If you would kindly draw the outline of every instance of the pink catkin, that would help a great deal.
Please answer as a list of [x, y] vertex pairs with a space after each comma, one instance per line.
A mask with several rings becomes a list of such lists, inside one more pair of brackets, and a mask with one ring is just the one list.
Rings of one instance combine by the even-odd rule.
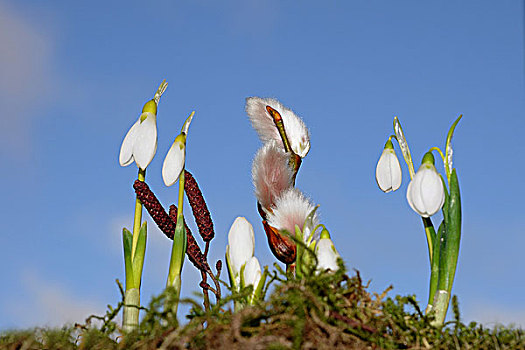
[[255, 194], [257, 199], [262, 206], [267, 209], [274, 205], [277, 197], [283, 192], [291, 187], [293, 183], [293, 172], [289, 165], [289, 154], [285, 153], [275, 142], [268, 142], [258, 151], [254, 159], [252, 169], [252, 179], [255, 189]]

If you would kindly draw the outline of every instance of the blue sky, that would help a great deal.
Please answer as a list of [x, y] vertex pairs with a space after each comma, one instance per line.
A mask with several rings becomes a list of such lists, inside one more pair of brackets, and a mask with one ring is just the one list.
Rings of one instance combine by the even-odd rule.
[[[322, 219], [349, 268], [358, 269], [365, 280], [371, 280], [371, 291], [380, 292], [393, 283], [393, 294], [414, 294], [425, 304], [429, 271], [425, 239], [420, 219], [406, 204], [407, 166], [400, 191], [384, 195], [377, 187], [373, 172], [396, 115], [400, 118], [416, 163], [431, 146], [443, 147], [447, 130], [458, 115], [463, 114], [453, 142], [463, 201], [463, 237], [453, 293], [458, 295], [464, 321], [525, 325], [524, 224], [522, 212], [524, 168], [521, 133], [525, 130], [523, 6], [522, 1], [403, 2], [377, 1], [330, 2], [224, 1], [141, 2], [0, 1], [0, 105], [4, 111], [0, 117], [0, 159], [3, 185], [1, 249], [0, 329], [60, 324], [78, 321], [120, 300], [114, 278], [124, 279], [120, 229], [132, 226], [134, 166], [120, 168], [117, 157], [123, 137], [164, 77], [170, 84], [158, 107], [158, 153], [147, 171], [147, 181], [165, 206], [176, 201], [176, 188], [165, 188], [161, 178], [162, 161], [183, 121], [192, 110], [197, 111], [188, 136], [187, 167], [197, 177], [213, 215], [217, 236], [211, 250], [211, 260], [223, 259], [228, 229], [236, 216], [246, 216], [256, 230], [256, 254], [263, 264], [274, 264], [257, 214], [250, 173], [252, 157], [261, 145], [244, 112], [244, 99], [249, 96], [275, 97], [300, 115], [310, 129], [312, 147], [298, 174], [297, 186], [319, 204]], [[144, 302], [164, 288], [171, 243], [150, 224], [142, 291]], [[198, 290], [198, 273], [186, 262], [182, 292], [187, 296]]]

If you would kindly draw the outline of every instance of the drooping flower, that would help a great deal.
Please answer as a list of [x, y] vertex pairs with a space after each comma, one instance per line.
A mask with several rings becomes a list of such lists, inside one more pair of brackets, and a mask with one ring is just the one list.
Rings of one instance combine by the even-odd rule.
[[395, 153], [391, 140], [388, 140], [377, 164], [376, 171], [376, 180], [379, 187], [382, 191], [386, 193], [397, 190], [401, 184], [402, 176], [401, 167], [398, 159]]
[[255, 241], [253, 227], [244, 217], [237, 217], [235, 220], [230, 229], [228, 236], [228, 244], [226, 248], [226, 257], [228, 265], [232, 275], [232, 280], [239, 286], [241, 268], [253, 257]]
[[338, 270], [337, 260], [340, 256], [335, 248], [333, 243], [327, 230], [325, 228], [321, 234], [319, 241], [317, 242], [315, 250], [318, 262], [317, 269], [319, 271], [323, 271], [327, 269], [334, 271]]
[[423, 158], [421, 166], [408, 186], [407, 193], [407, 199], [409, 204], [414, 211], [423, 217], [430, 217], [439, 211], [443, 206], [445, 198], [443, 183], [441, 177], [437, 172], [434, 165], [434, 158], [431, 152], [427, 152]]
[[280, 134], [275, 124], [273, 116], [270, 113], [268, 107], [278, 112], [282, 119], [285, 131], [293, 152], [303, 158], [306, 156], [310, 148], [310, 141], [308, 129], [302, 120], [291, 110], [282, 105], [279, 101], [271, 98], [250, 97], [246, 99], [246, 112], [249, 117], [253, 127], [257, 132], [261, 140], [265, 143], [271, 140], [281, 143], [283, 142]]
[[307, 240], [314, 229], [319, 223], [318, 213], [314, 213], [313, 217], [309, 221], [307, 219], [311, 213], [315, 210], [315, 206], [297, 188], [289, 188], [278, 197], [272, 211], [268, 213], [267, 218], [268, 224], [280, 231], [286, 230], [291, 234], [295, 234], [295, 226], [297, 225], [303, 234], [305, 241]]
[[156, 117], [157, 105], [155, 100], [150, 100], [143, 107], [142, 113], [138, 119], [129, 130], [125, 137], [121, 146], [119, 157], [119, 162], [121, 166], [127, 166], [134, 161], [140, 169], [145, 170], [152, 160], [155, 154], [157, 147], [157, 136]]
[[166, 186], [170, 186], [174, 184], [177, 180], [184, 169], [185, 162], [186, 146], [186, 139], [189, 127], [190, 124], [194, 115], [194, 112], [192, 112], [183, 125], [181, 133], [176, 137], [165, 158], [162, 169], [162, 174], [163, 180]]
[[252, 180], [254, 185], [256, 198], [262, 207], [268, 209], [274, 204], [277, 197], [283, 192], [292, 186], [292, 170], [289, 165], [289, 154], [285, 153], [281, 146], [280, 148], [275, 141], [270, 141], [263, 146], [257, 153], [254, 159], [252, 167]]

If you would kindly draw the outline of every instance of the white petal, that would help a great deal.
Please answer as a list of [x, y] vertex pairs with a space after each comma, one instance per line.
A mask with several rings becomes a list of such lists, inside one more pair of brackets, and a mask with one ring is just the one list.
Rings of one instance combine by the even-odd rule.
[[145, 170], [152, 160], [155, 154], [157, 146], [157, 135], [156, 118], [153, 113], [143, 113], [148, 115], [146, 117], [140, 124], [136, 132], [136, 138], [133, 147], [133, 155], [137, 164], [141, 169]]
[[316, 251], [318, 262], [318, 267], [317, 265], [318, 270], [324, 270], [329, 269], [335, 271], [338, 269], [337, 260], [339, 256], [331, 240], [332, 239], [324, 238], [320, 239], [316, 246]]
[[235, 276], [240, 272], [241, 268], [254, 254], [254, 233], [252, 225], [243, 217], [237, 217], [231, 227], [228, 236], [230, 259], [231, 268]]
[[245, 286], [252, 285], [256, 288], [261, 278], [262, 273], [261, 272], [261, 268], [259, 262], [257, 258], [252, 256], [247, 262], [244, 269], [244, 280]]
[[427, 218], [424, 205], [423, 201], [421, 197], [421, 182], [424, 170], [421, 166], [410, 183], [407, 189], [407, 199], [409, 203], [413, 210], [420, 215]]
[[184, 167], [185, 161], [185, 145], [177, 137], [174, 143], [173, 143], [166, 156], [163, 164], [162, 171], [162, 177], [166, 186], [171, 186], [176, 182], [180, 175]]
[[388, 149], [384, 149], [378, 162], [376, 168], [376, 181], [381, 190], [386, 193], [392, 191], [392, 181], [390, 163], [389, 158], [388, 160], [389, 151]]
[[401, 186], [402, 178], [402, 173], [400, 164], [398, 159], [394, 152], [392, 152], [392, 153], [389, 157], [389, 161], [391, 173], [391, 181], [392, 191], [396, 191]]
[[136, 132], [140, 123], [140, 119], [132, 125], [132, 126], [129, 130], [124, 139], [121, 146], [119, 157], [119, 162], [121, 166], [127, 166], [133, 162], [133, 145], [135, 141], [136, 137]]
[[425, 211], [428, 216], [432, 216], [440, 210], [444, 200], [444, 192], [442, 182], [437, 172], [433, 169], [429, 169], [425, 173], [421, 183], [421, 190], [422, 198], [424, 203]]

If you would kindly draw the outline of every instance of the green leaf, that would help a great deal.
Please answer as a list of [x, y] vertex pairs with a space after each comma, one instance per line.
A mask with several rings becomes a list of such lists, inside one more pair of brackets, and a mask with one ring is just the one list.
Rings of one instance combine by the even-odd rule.
[[[298, 225], [295, 225], [295, 238], [298, 242], [296, 244], [296, 275], [297, 279], [301, 279], [303, 274], [303, 265], [304, 261], [303, 256], [303, 252], [304, 248], [302, 244], [303, 240], [303, 234]], [[305, 222], [305, 226], [306, 225], [306, 221], [309, 219], [307, 218]], [[314, 209], [312, 212], [316, 211]]]
[[447, 258], [449, 261], [449, 284], [447, 289], [450, 295], [455, 274], [459, 252], [459, 248], [461, 236], [461, 206], [460, 191], [456, 169], [452, 170], [450, 185], [450, 198], [448, 211], [449, 221], [447, 225], [447, 233], [448, 237], [447, 241]]
[[268, 267], [266, 266], [265, 265], [263, 273], [259, 282], [254, 292], [254, 300], [261, 300], [265, 297], [262, 294], [268, 273]]
[[182, 215], [179, 214], [177, 217], [177, 224], [175, 230], [170, 261], [170, 265], [168, 275], [168, 285], [172, 285], [176, 278], [180, 278], [181, 271], [182, 269], [185, 256], [186, 234], [183, 222], [184, 222]]
[[230, 284], [230, 288], [233, 290], [238, 290], [238, 288], [237, 283], [236, 283], [234, 274], [232, 270], [231, 264], [229, 258], [229, 245], [227, 245], [226, 249], [225, 258], [227, 266]]
[[431, 265], [431, 271], [429, 291], [429, 295], [428, 304], [432, 305], [436, 291], [438, 286], [439, 276], [440, 252], [442, 245], [442, 239], [446, 233], [445, 224], [444, 219], [439, 226], [437, 234], [435, 238], [435, 242], [433, 248], [433, 259]]
[[123, 227], [123, 238], [124, 260], [125, 265], [126, 283], [126, 289], [131, 288], [134, 284], [134, 279], [131, 259], [132, 241], [132, 236], [131, 232], [127, 229]]
[[142, 273], [145, 254], [147, 235], [147, 222], [144, 222], [141, 227], [139, 231], [139, 235], [135, 252], [133, 259], [133, 270], [135, 282], [135, 288], [140, 288]]
[[445, 149], [446, 155], [446, 171], [448, 180], [450, 183], [451, 170], [452, 172], [453, 167], [453, 163], [452, 159], [453, 155], [453, 150], [451, 145], [451, 141], [453, 136], [454, 131], [458, 123], [462, 117], [462, 115], [460, 115], [452, 125], [447, 135], [446, 144], [446, 151]]
[[445, 197], [444, 203], [442, 209], [443, 215], [445, 222], [448, 222], [448, 212], [449, 194], [448, 189], [446, 185], [446, 183], [442, 175], [440, 173], [439, 175], [442, 181]]

